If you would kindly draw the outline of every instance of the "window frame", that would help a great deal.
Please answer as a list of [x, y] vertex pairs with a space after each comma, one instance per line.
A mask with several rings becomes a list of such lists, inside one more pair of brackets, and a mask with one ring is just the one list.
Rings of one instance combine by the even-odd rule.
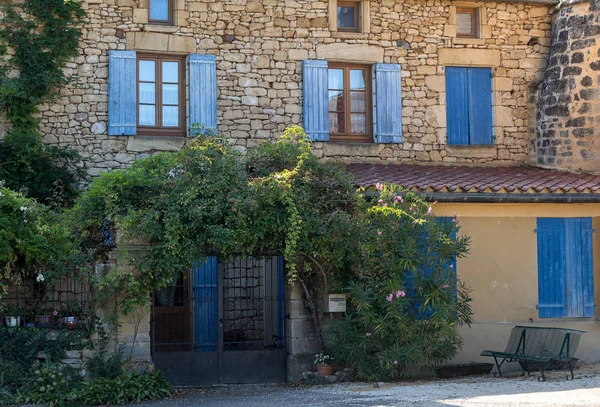
[[174, 1], [176, 0], [168, 0], [168, 19], [166, 20], [154, 20], [151, 18], [151, 14], [152, 4], [153, 0], [148, 0], [148, 23], [158, 25], [166, 25], [170, 26], [174, 25]]
[[[361, 69], [365, 71], [365, 110], [366, 134], [352, 134], [347, 131], [344, 133], [333, 133], [330, 129], [329, 137], [329, 141], [340, 142], [373, 143], [373, 131], [372, 112], [373, 108], [372, 89], [372, 66], [367, 64], [359, 64], [335, 62], [328, 63], [328, 71], [332, 69], [344, 69], [344, 87], [343, 91], [344, 101], [344, 111], [345, 115], [344, 120], [345, 129], [351, 129], [351, 118], [350, 77], [349, 72], [352, 70]], [[329, 97], [328, 100], [327, 108], [328, 118], [330, 113], [334, 113], [329, 110]], [[328, 84], [328, 94], [331, 89]]]
[[[362, 1], [338, 1], [336, 6], [337, 8], [337, 19], [336, 23], [337, 31], [342, 32], [354, 33], [358, 33], [362, 32], [361, 25]], [[354, 18], [354, 28], [341, 28], [339, 25], [339, 7], [353, 8], [355, 9]]]
[[[138, 136], [171, 136], [186, 137], [186, 127], [185, 123], [186, 113], [186, 82], [185, 78], [186, 66], [186, 55], [168, 55], [164, 54], [138, 53], [136, 63], [136, 110], [137, 122], [136, 124]], [[162, 109], [163, 105], [162, 98], [162, 62], [179, 62], [179, 79], [178, 100], [179, 126], [175, 127], [169, 126], [168, 127], [162, 126]], [[155, 86], [156, 126], [145, 126], [139, 124], [140, 117], [139, 74], [140, 61], [151, 61], [155, 61], [155, 80], [156, 78]]]
[[456, 18], [458, 21], [458, 14], [470, 14], [472, 17], [471, 33], [458, 33], [458, 23], [456, 20], [456, 38], [479, 38], [478, 32], [479, 24], [478, 12], [479, 10], [478, 8], [462, 7], [456, 7]]

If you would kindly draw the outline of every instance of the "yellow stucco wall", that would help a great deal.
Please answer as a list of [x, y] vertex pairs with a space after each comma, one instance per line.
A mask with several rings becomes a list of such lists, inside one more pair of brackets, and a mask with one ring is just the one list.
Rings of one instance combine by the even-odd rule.
[[[457, 363], [488, 360], [478, 355], [484, 349], [504, 349], [511, 329], [516, 325], [559, 326], [585, 330], [589, 332], [583, 336], [577, 356], [587, 363], [600, 362], [600, 324], [596, 318], [580, 319], [539, 319], [536, 307], [538, 300], [536, 218], [541, 217], [592, 217], [594, 229], [600, 230], [600, 204], [459, 204], [439, 203], [434, 206], [436, 216], [451, 216], [455, 213], [459, 214], [463, 233], [471, 237], [470, 252], [467, 257], [457, 261], [458, 276], [472, 291], [474, 325], [461, 329], [464, 340], [463, 350], [456, 359]], [[594, 235], [594, 267], [596, 304], [600, 303], [600, 240]], [[600, 315], [597, 310], [596, 317]]]

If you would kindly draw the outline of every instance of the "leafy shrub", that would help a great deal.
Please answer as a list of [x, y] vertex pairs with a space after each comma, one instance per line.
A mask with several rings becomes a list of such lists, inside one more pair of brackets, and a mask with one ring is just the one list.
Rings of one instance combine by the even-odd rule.
[[330, 335], [336, 360], [347, 363], [354, 368], [359, 379], [374, 380], [392, 379], [402, 376], [407, 365], [414, 364], [424, 366], [448, 361], [457, 353], [463, 343], [456, 329], [461, 324], [471, 322], [470, 299], [464, 287], [457, 279], [453, 264], [456, 257], [463, 257], [467, 252], [469, 239], [459, 234], [458, 219], [437, 219], [431, 215], [431, 206], [411, 193], [404, 193], [397, 188], [378, 185], [379, 197], [365, 202], [365, 209], [359, 222], [364, 230], [352, 259], [355, 275], [348, 283], [348, 307], [346, 318], [332, 324]]
[[161, 373], [155, 373], [142, 375], [130, 373], [114, 379], [102, 378], [96, 379], [84, 384], [77, 394], [77, 400], [83, 405], [90, 405], [109, 404], [111, 405], [160, 399], [166, 398], [172, 394], [173, 389], [171, 385]]
[[123, 374], [122, 363], [122, 353], [120, 351], [106, 357], [104, 352], [97, 352], [86, 362], [86, 369], [89, 375], [93, 379], [99, 378], [114, 379]]
[[75, 370], [70, 367], [47, 363], [35, 370], [33, 379], [20, 389], [17, 399], [23, 403], [43, 404], [50, 407], [55, 406], [75, 406], [80, 405], [77, 401], [77, 394], [76, 390], [81, 381], [81, 379]]

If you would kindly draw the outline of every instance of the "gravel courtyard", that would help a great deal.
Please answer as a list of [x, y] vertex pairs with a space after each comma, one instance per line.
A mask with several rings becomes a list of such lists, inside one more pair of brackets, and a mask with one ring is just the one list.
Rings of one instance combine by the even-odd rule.
[[217, 386], [183, 391], [171, 400], [141, 404], [145, 407], [189, 407], [196, 406], [227, 407], [280, 406], [284, 407], [351, 406], [390, 407], [404, 406], [419, 407], [431, 406], [436, 407], [476, 407], [541, 406], [547, 407], [586, 406], [600, 406], [600, 364], [577, 369], [575, 381], [565, 381], [566, 372], [550, 372], [547, 382], [539, 383], [535, 376], [527, 377], [513, 375], [509, 377], [496, 379], [491, 376], [483, 376], [446, 380], [430, 379], [417, 381], [383, 384], [377, 387], [372, 384], [356, 383], [321, 386], [257, 385]]

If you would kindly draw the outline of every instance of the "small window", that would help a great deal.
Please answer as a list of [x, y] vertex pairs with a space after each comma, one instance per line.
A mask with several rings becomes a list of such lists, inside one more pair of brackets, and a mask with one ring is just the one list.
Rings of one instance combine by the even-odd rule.
[[173, 0], [149, 0], [149, 23], [172, 25], [173, 23]]
[[328, 71], [329, 128], [331, 141], [371, 142], [371, 93], [370, 89], [371, 67], [363, 65], [346, 65], [330, 63]]
[[360, 2], [355, 1], [353, 2], [348, 2], [340, 1], [337, 8], [338, 16], [337, 26], [339, 31], [354, 32], [360, 32], [360, 6], [361, 6]]
[[184, 123], [185, 119], [184, 57], [176, 56], [158, 56], [150, 54], [142, 55], [138, 54], [138, 135], [185, 135]]
[[457, 37], [470, 38], [478, 38], [478, 25], [479, 25], [476, 8], [456, 8], [456, 31]]

